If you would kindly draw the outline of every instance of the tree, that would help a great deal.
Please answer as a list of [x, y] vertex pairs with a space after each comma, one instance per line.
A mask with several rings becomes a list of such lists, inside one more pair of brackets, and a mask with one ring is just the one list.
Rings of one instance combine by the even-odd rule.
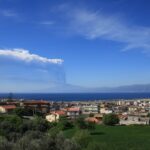
[[76, 121], [76, 126], [80, 129], [87, 129], [87, 124], [84, 119], [83, 117], [79, 117]]
[[89, 117], [94, 117], [94, 115], [95, 114], [91, 113], [90, 112]]
[[103, 123], [106, 125], [111, 125], [111, 126], [115, 125], [119, 123], [119, 119], [117, 115], [115, 114], [108, 114], [104, 116], [103, 119]]
[[34, 122], [30, 120], [24, 120], [22, 124], [19, 126], [19, 130], [18, 130], [22, 135], [26, 132], [30, 130], [35, 130]]
[[20, 117], [24, 116], [24, 109], [22, 108], [18, 108], [14, 109], [13, 113], [14, 111], [14, 115], [15, 114]]
[[14, 113], [18, 116], [20, 117], [27, 116], [32, 116], [33, 114], [32, 110], [27, 108], [21, 108], [17, 107], [19, 108], [14, 109]]
[[9, 123], [12, 124], [16, 126], [17, 127], [21, 124], [23, 120], [19, 117], [15, 115], [9, 115], [11, 116], [7, 116], [5, 117], [5, 121], [11, 122]]
[[37, 130], [41, 132], [45, 132], [49, 129], [50, 125], [49, 122], [42, 118], [37, 116], [34, 121], [33, 123], [35, 128], [35, 130]]
[[21, 134], [17, 133], [20, 125], [22, 124], [22, 119], [20, 117], [13, 115], [6, 116], [5, 114], [5, 117], [3, 121], [0, 121], [0, 134], [7, 138], [9, 140], [14, 141], [18, 139], [20, 135]]

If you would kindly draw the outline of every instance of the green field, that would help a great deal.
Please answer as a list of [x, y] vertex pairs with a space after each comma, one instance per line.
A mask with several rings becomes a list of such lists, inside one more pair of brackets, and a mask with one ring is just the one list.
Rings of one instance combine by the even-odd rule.
[[[91, 134], [91, 142], [93, 141], [97, 143], [102, 150], [150, 150], [150, 126], [106, 126], [98, 125], [100, 126], [96, 126], [96, 128], [94, 131], [90, 132]], [[71, 130], [66, 130], [64, 133], [67, 138], [71, 138], [76, 132], [76, 129], [69, 129]]]

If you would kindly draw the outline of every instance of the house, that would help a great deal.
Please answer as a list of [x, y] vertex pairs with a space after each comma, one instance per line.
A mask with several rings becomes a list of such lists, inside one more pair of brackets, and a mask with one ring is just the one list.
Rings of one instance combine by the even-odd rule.
[[102, 114], [95, 114], [94, 117], [100, 121], [101, 120], [102, 120], [104, 115]]
[[94, 116], [93, 117], [89, 117], [85, 118], [85, 121], [90, 122], [92, 122], [98, 124], [102, 123], [103, 115], [104, 114], [94, 114]]
[[100, 121], [94, 117], [87, 117], [85, 120], [85, 121], [94, 123], [98, 124]]
[[48, 122], [57, 122], [59, 119], [59, 115], [57, 113], [53, 113], [51, 114], [47, 114], [45, 118]]
[[127, 115], [129, 116], [125, 116], [121, 118], [120, 119], [120, 125], [130, 125], [134, 124], [141, 125], [149, 125], [150, 121], [150, 119], [147, 117], [142, 117], [135, 115]]
[[98, 105], [84, 105], [80, 108], [82, 109], [82, 114], [92, 114], [90, 113], [94, 114], [99, 113], [99, 109]]
[[106, 107], [102, 108], [100, 108], [100, 113], [103, 114], [109, 114], [114, 112], [110, 109]]
[[128, 111], [131, 112], [133, 112], [138, 111], [138, 107], [136, 106], [130, 106], [129, 108], [128, 106]]
[[59, 110], [57, 111], [51, 112], [51, 113], [46, 115], [46, 117], [45, 117], [48, 122], [58, 122], [60, 118], [60, 116], [63, 116], [67, 114], [63, 111]]
[[117, 101], [116, 104], [120, 106], [125, 105], [126, 102], [123, 100], [119, 100], [121, 101]]
[[31, 109], [35, 114], [37, 112], [48, 113], [50, 109], [50, 103], [46, 101], [24, 101], [26, 102], [21, 102], [20, 106], [26, 108]]
[[0, 108], [0, 113], [7, 113], [12, 112], [15, 108], [16, 110], [16, 106], [14, 105], [1, 105]]
[[74, 119], [80, 115], [81, 111], [79, 107], [69, 107], [71, 108], [67, 108], [66, 111], [68, 117], [72, 119]]

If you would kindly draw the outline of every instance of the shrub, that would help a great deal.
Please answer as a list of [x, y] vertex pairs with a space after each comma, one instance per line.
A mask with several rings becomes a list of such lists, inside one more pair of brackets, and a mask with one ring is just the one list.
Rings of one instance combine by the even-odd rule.
[[73, 138], [80, 146], [82, 148], [86, 148], [87, 147], [89, 142], [91, 142], [92, 139], [91, 138], [90, 133], [86, 130], [80, 130], [78, 131], [77, 131]]
[[111, 126], [115, 125], [119, 123], [119, 119], [117, 115], [113, 114], [108, 114], [104, 116], [103, 119], [103, 123], [106, 125], [111, 125]]
[[34, 127], [33, 121], [29, 120], [25, 120], [19, 127], [18, 131], [22, 134], [23, 134], [28, 131], [31, 130], [35, 130], [35, 125]]
[[17, 107], [19, 108], [14, 109], [13, 113], [14, 111], [14, 115], [15, 114], [20, 117], [27, 116], [32, 116], [33, 115], [33, 111], [31, 109], [25, 108], [21, 108]]
[[66, 139], [63, 135], [62, 133], [59, 133], [56, 138], [56, 149], [59, 150], [80, 150], [80, 148], [78, 144], [77, 145], [76, 141], [70, 139]]
[[62, 130], [71, 129], [73, 127], [73, 123], [71, 121], [67, 121], [69, 120], [64, 116], [62, 116], [62, 118], [61, 116], [58, 124], [58, 127]]
[[40, 132], [45, 132], [49, 129], [50, 125], [49, 122], [44, 119], [40, 117], [36, 117], [36, 118], [33, 123], [34, 123], [34, 126], [35, 130], [42, 131]]
[[0, 150], [12, 150], [13, 148], [13, 144], [11, 142], [7, 141], [8, 140], [3, 137], [0, 137]]
[[76, 121], [76, 123], [75, 123], [78, 128], [81, 129], [87, 129], [87, 124], [84, 119], [83, 117], [79, 117]]
[[94, 115], [95, 114], [91, 113], [90, 112], [89, 117], [94, 117]]
[[9, 115], [11, 116], [6, 116], [4, 120], [4, 121], [8, 121], [9, 123], [14, 125], [18, 127], [22, 122], [22, 119], [19, 117], [15, 115]]

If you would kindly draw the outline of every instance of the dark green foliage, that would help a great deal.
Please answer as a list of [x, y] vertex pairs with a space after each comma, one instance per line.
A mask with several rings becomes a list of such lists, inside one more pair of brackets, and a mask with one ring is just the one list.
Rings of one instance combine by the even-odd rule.
[[3, 137], [0, 137], [0, 150], [12, 150], [13, 146], [13, 144], [11, 142], [7, 141], [7, 139]]
[[54, 127], [50, 129], [49, 128], [48, 134], [49, 136], [55, 138], [57, 135], [58, 134], [62, 131], [57, 125], [56, 127]]
[[83, 148], [86, 148], [88, 145], [92, 140], [90, 134], [87, 130], [80, 130], [76, 132], [73, 138], [80, 146], [81, 150]]
[[31, 150], [40, 150], [44, 149], [45, 150], [54, 149], [53, 146], [53, 145], [56, 146], [52, 143], [54, 143], [53, 140], [54, 139], [51, 139], [43, 133], [38, 131], [28, 131], [15, 145], [15, 147], [14, 145], [15, 149], [22, 150], [26, 150], [24, 149]]
[[8, 139], [2, 138], [0, 136], [0, 150], [44, 150], [42, 149], [47, 150], [79, 150], [79, 146], [77, 145], [75, 141], [67, 139], [61, 134], [59, 134], [54, 138], [53, 138], [42, 132], [36, 131], [28, 131], [16, 142], [10, 142], [6, 140]]
[[35, 126], [34, 122], [30, 120], [27, 120], [25, 121], [19, 126], [18, 131], [22, 134], [23, 134], [28, 131], [31, 130], [35, 130]]
[[18, 108], [20, 107], [16, 108], [13, 112], [15, 112], [13, 113], [20, 117], [27, 116], [32, 116], [33, 115], [33, 111], [31, 109], [25, 108]]
[[93, 122], [86, 122], [84, 118], [83, 117], [79, 117], [76, 121], [75, 123], [77, 128], [79, 129], [83, 129], [94, 130], [95, 128], [95, 123]]
[[[50, 150], [79, 150], [79, 148], [75, 141], [70, 140], [63, 137], [63, 135], [58, 135], [60, 132], [59, 124], [55, 123], [50, 123], [41, 117], [37, 117], [36, 116], [34, 120], [29, 120], [23, 119], [18, 116], [12, 115], [4, 115], [0, 117], [0, 136], [4, 136], [0, 138], [0, 150]], [[61, 123], [64, 125], [65, 129], [70, 127], [72, 125], [71, 122], [69, 122], [64, 118]]]
[[[14, 137], [10, 134], [14, 132], [15, 134], [18, 130], [19, 125], [21, 125], [22, 121], [22, 119], [20, 117], [12, 115], [8, 115], [7, 117], [7, 115], [0, 118], [4, 121], [2, 121], [0, 123], [0, 135], [2, 135], [6, 137], [10, 140], [11, 136]], [[14, 138], [11, 140], [15, 140]], [[16, 136], [18, 136], [17, 134]]]
[[81, 129], [87, 129], [87, 124], [84, 119], [83, 117], [79, 117], [76, 121], [76, 123], [75, 123], [78, 128]]
[[90, 112], [89, 117], [94, 117], [94, 115], [95, 114], [91, 113]]
[[96, 124], [93, 122], [87, 122], [87, 129], [90, 130], [95, 130], [95, 128]]
[[42, 131], [40, 132], [45, 132], [49, 129], [50, 125], [49, 122], [44, 119], [40, 117], [36, 117], [35, 121], [34, 119], [34, 124], [35, 130]]
[[43, 113], [39, 111], [36, 111], [35, 114], [36, 116], [43, 117]]
[[62, 133], [59, 133], [56, 137], [56, 149], [59, 150], [80, 150], [80, 148], [78, 144], [73, 140], [67, 139], [64, 137]]
[[21, 124], [22, 123], [22, 119], [15, 115], [7, 115], [9, 116], [4, 116], [4, 121], [8, 121], [9, 123], [14, 125], [17, 126]]
[[26, 132], [30, 130], [45, 132], [51, 127], [49, 123], [45, 119], [37, 117], [35, 120], [24, 120], [17, 116], [13, 115], [5, 115], [0, 117], [1, 118], [0, 125], [0, 135], [1, 135], [5, 136], [8, 140], [15, 141], [19, 138]]
[[10, 133], [11, 132], [15, 132], [16, 130], [16, 129], [15, 125], [11, 123], [8, 121], [2, 121], [4, 122], [0, 122], [0, 130], [2, 134], [2, 135], [6, 135]]
[[103, 148], [99, 146], [99, 144], [95, 142], [90, 142], [87, 147], [86, 150], [103, 150]]
[[64, 130], [69, 129], [73, 127], [73, 123], [66, 118], [66, 116], [62, 116], [62, 118], [61, 116], [59, 120], [58, 127], [62, 130]]
[[73, 140], [67, 139], [66, 138], [63, 144], [63, 148], [65, 148], [61, 150], [80, 150], [80, 146]]
[[111, 125], [111, 126], [115, 125], [119, 123], [119, 119], [117, 115], [113, 114], [108, 114], [104, 116], [103, 119], [103, 123], [106, 125]]
[[[85, 122], [86, 126], [84, 130], [77, 128], [68, 128], [62, 131], [59, 127], [59, 123], [48, 123], [42, 118], [37, 117], [33, 120], [26, 120], [14, 115], [0, 115], [0, 150], [58, 150], [149, 150], [150, 144], [150, 126], [108, 126], [91, 124]], [[66, 118], [62, 119], [65, 123]], [[93, 131], [93, 125], [95, 129]], [[81, 120], [84, 121], [84, 119]]]

